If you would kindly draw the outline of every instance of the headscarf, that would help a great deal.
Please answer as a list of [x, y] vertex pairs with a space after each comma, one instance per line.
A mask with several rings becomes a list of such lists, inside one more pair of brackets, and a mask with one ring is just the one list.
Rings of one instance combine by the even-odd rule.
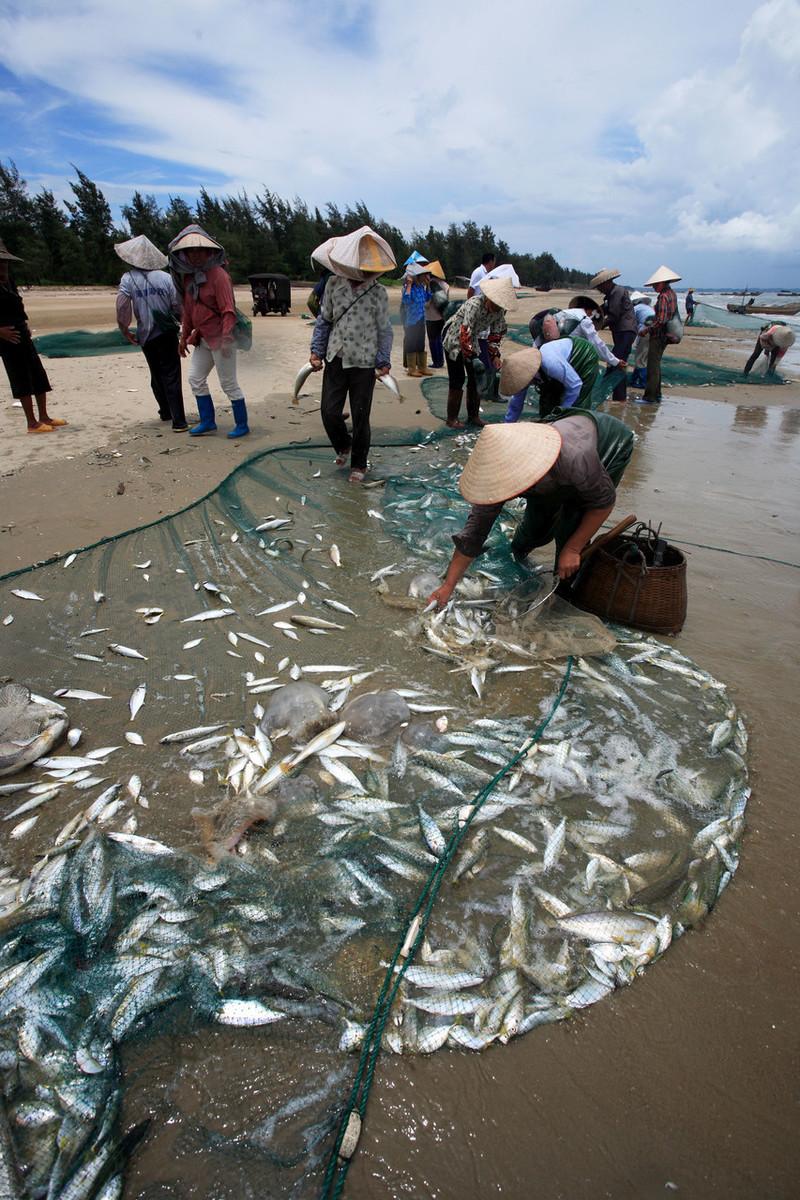
[[[187, 285], [193, 298], [197, 299], [200, 286], [206, 281], [208, 269], [225, 265], [226, 259], [225, 252], [222, 246], [198, 224], [192, 223], [183, 228], [168, 245], [169, 269], [176, 286], [181, 294]], [[173, 246], [189, 234], [199, 234], [213, 242], [219, 248], [215, 251], [211, 251], [203, 267], [196, 267], [190, 264], [186, 256], [186, 250], [173, 251]]]

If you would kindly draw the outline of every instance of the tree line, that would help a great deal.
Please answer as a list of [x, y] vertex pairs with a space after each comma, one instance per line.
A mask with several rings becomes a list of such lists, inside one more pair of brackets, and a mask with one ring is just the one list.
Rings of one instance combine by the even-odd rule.
[[243, 282], [250, 273], [268, 271], [284, 273], [297, 280], [314, 276], [309, 253], [326, 238], [369, 224], [391, 244], [400, 265], [416, 247], [431, 260], [440, 259], [449, 279], [470, 274], [485, 252], [493, 249], [499, 262], [513, 262], [523, 285], [543, 287], [587, 284], [590, 274], [560, 265], [550, 253], [516, 253], [487, 226], [480, 227], [473, 221], [450, 224], [446, 230], [415, 231], [407, 239], [398, 228], [372, 214], [363, 202], [343, 209], [332, 203], [311, 209], [300, 197], [289, 202], [266, 188], [259, 194], [215, 197], [203, 188], [194, 207], [180, 197], [170, 196], [164, 209], [154, 196], [135, 191], [129, 203], [120, 206], [124, 226], [115, 225], [109, 203], [100, 188], [75, 166], [76, 180], [69, 183], [73, 199], [59, 203], [50, 189], [42, 188], [34, 195], [12, 160], [0, 166], [0, 234], [10, 251], [25, 259], [14, 270], [18, 282], [41, 284], [116, 284], [122, 267], [112, 244], [143, 233], [161, 249], [186, 225], [195, 220], [224, 245], [234, 281]]

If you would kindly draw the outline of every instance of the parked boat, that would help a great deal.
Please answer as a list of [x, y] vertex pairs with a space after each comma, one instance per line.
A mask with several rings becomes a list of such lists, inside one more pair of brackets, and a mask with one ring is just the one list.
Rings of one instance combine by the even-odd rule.
[[800, 313], [800, 304], [796, 305], [774, 306], [762, 306], [754, 305], [752, 299], [747, 305], [737, 304], [727, 304], [727, 311], [741, 315], [757, 315], [794, 316]]

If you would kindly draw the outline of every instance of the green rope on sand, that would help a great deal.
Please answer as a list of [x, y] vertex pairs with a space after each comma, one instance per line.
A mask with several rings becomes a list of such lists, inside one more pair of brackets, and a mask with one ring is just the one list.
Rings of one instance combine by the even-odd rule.
[[[330, 1155], [322, 1187], [321, 1200], [337, 1200], [344, 1186], [350, 1161], [339, 1154], [353, 1112], [363, 1121], [380, 1051], [383, 1033], [398, 991], [404, 976], [426, 934], [427, 925], [445, 874], [479, 810], [499, 782], [528, 752], [540, 739], [559, 707], [566, 691], [574, 659], [569, 656], [557, 695], [548, 712], [519, 750], [476, 795], [467, 819], [454, 830], [443, 854], [433, 869], [401, 934], [385, 976], [363, 1044], [357, 1073], [347, 1105], [341, 1116], [336, 1139]], [[411, 944], [407, 955], [395, 974], [395, 968], [409, 940]]]

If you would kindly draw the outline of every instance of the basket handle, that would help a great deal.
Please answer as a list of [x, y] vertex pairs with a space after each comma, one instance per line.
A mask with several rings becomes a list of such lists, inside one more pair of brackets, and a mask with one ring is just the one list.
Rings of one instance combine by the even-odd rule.
[[601, 536], [595, 538], [584, 548], [580, 555], [582, 564], [586, 562], [594, 553], [598, 549], [603, 545], [611, 541], [620, 535], [633, 525], [637, 519], [635, 515], [631, 514]]

